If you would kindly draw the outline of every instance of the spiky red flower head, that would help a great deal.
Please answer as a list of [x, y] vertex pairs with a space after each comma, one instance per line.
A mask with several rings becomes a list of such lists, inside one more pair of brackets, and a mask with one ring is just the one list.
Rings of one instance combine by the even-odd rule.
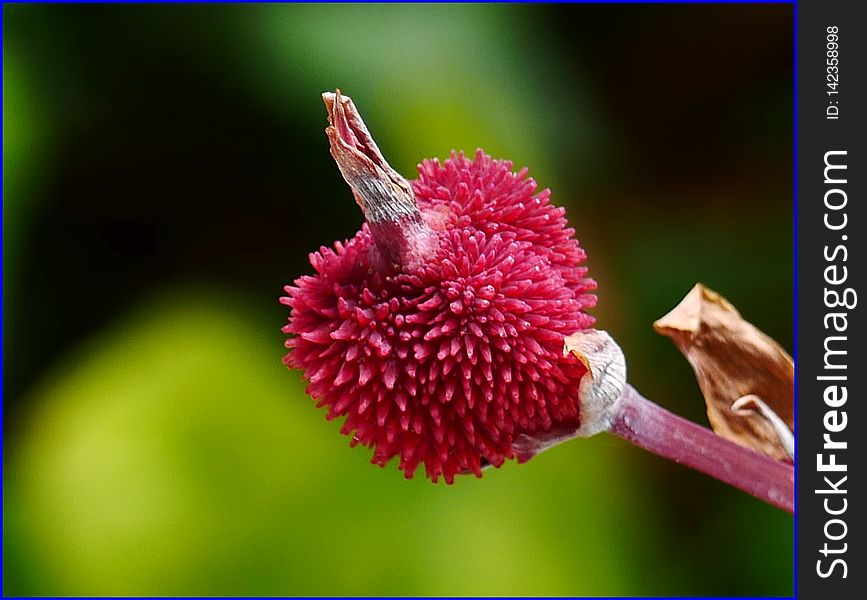
[[407, 478], [423, 463], [428, 477], [452, 482], [455, 474], [469, 472], [479, 475], [486, 464], [497, 466], [516, 456], [515, 439], [522, 433], [533, 435], [565, 422], [579, 423], [578, 384], [586, 369], [575, 357], [562, 357], [563, 337], [591, 326], [595, 320], [583, 311], [595, 304], [594, 283], [581, 265], [585, 256], [565, 218], [564, 209], [550, 205], [548, 189], [535, 194], [537, 186], [524, 169], [513, 173], [511, 162], [494, 160], [479, 150], [473, 160], [454, 152], [447, 161], [425, 160], [419, 167], [419, 178], [410, 186], [387, 165], [349, 99], [336, 93], [323, 95], [329, 110], [331, 150], [368, 220], [353, 238], [309, 255], [316, 274], [299, 277], [280, 300], [291, 307], [285, 364], [304, 371], [310, 395], [328, 409], [327, 419], [346, 416], [341, 432], [374, 450], [372, 462], [383, 466], [396, 455]]

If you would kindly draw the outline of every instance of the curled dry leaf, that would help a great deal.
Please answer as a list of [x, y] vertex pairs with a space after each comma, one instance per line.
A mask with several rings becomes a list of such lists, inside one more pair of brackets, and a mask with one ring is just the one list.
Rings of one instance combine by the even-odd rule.
[[564, 422], [558, 424], [550, 430], [517, 435], [511, 447], [520, 462], [524, 462], [548, 448], [577, 437], [587, 437], [609, 429], [613, 415], [622, 396], [626, 381], [626, 369], [625, 358], [619, 346], [607, 332], [599, 330], [578, 331], [564, 339], [564, 355], [571, 353], [585, 365], [588, 371], [581, 379], [579, 386], [580, 412], [580, 424]]
[[716, 434], [780, 460], [788, 459], [789, 455], [772, 425], [757, 411], [746, 412], [734, 410], [732, 406], [738, 399], [752, 394], [758, 397], [792, 430], [794, 422], [794, 364], [792, 358], [778, 343], [745, 320], [724, 297], [697, 283], [677, 307], [653, 324], [656, 331], [671, 338], [691, 364], [706, 402], [709, 421]]
[[582, 377], [579, 387], [581, 426], [576, 434], [582, 437], [586, 437], [609, 429], [614, 411], [626, 384], [626, 364], [624, 354], [619, 346], [607, 332], [599, 330], [588, 330], [575, 333], [565, 338], [564, 345], [564, 354], [572, 353], [587, 367], [588, 373]]
[[786, 452], [789, 458], [794, 459], [794, 436], [791, 430], [773, 410], [756, 395], [750, 394], [735, 401], [732, 405], [732, 410], [737, 414], [741, 416], [749, 416], [754, 412], [758, 413], [773, 427], [778, 439]]

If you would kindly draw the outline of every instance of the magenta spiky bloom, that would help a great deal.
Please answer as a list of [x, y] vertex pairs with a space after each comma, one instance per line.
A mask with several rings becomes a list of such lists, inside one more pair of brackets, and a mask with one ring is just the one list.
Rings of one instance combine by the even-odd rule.
[[331, 125], [328, 129], [332, 152], [368, 221], [352, 239], [309, 255], [316, 274], [299, 277], [280, 300], [291, 307], [285, 364], [304, 371], [310, 395], [328, 409], [327, 419], [346, 416], [341, 432], [374, 450], [372, 462], [383, 466], [396, 455], [407, 478], [423, 463], [428, 477], [452, 482], [455, 474], [469, 472], [480, 476], [483, 465], [499, 466], [517, 453], [513, 445], [517, 435], [544, 432], [561, 423], [579, 424], [578, 384], [586, 369], [575, 357], [563, 357], [563, 337], [593, 325], [594, 319], [583, 311], [595, 305], [594, 281], [586, 277], [585, 254], [567, 224], [563, 209], [550, 204], [548, 189], [535, 194], [537, 186], [524, 169], [512, 173], [512, 162], [494, 160], [479, 150], [473, 160], [454, 152], [447, 161], [425, 160], [419, 167], [419, 178], [410, 185], [386, 164], [349, 98], [337, 94], [324, 94]]

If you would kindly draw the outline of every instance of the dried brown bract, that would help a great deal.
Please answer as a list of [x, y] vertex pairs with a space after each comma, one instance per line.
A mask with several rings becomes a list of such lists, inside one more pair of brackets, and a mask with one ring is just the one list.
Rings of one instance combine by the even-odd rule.
[[777, 459], [786, 460], [790, 457], [771, 423], [758, 410], [748, 414], [733, 409], [731, 404], [748, 395], [758, 396], [791, 430], [794, 424], [794, 361], [778, 343], [741, 317], [739, 313], [724, 297], [697, 283], [683, 300], [674, 309], [653, 324], [656, 331], [671, 338], [691, 364], [706, 402], [709, 421], [715, 432], [728, 439]]

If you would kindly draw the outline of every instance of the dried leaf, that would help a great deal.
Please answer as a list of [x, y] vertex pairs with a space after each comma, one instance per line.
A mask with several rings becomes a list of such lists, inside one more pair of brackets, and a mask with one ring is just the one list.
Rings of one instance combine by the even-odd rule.
[[697, 283], [677, 307], [653, 324], [656, 331], [671, 338], [691, 364], [706, 402], [709, 422], [717, 434], [776, 459], [785, 460], [788, 455], [773, 427], [759, 412], [740, 413], [732, 408], [732, 403], [745, 396], [756, 395], [792, 430], [794, 423], [794, 363], [788, 353], [774, 340], [743, 319], [736, 309], [724, 297]]
[[611, 418], [615, 405], [619, 401], [626, 383], [626, 364], [624, 354], [619, 346], [607, 332], [599, 330], [578, 331], [564, 339], [564, 354], [572, 353], [587, 367], [588, 373], [582, 377], [579, 388], [581, 427], [576, 435], [587, 437], [608, 429], [611, 423]]
[[548, 448], [577, 437], [587, 437], [609, 429], [613, 415], [626, 384], [626, 364], [622, 350], [607, 332], [599, 330], [586, 330], [567, 336], [564, 341], [564, 355], [573, 354], [586, 366], [588, 371], [579, 382], [580, 421], [558, 423], [549, 430], [518, 434], [511, 445], [519, 462], [524, 462]]
[[738, 399], [730, 406], [735, 413], [741, 416], [749, 416], [754, 412], [760, 414], [774, 430], [777, 437], [789, 458], [794, 459], [794, 436], [791, 430], [773, 410], [756, 395], [751, 394]]

